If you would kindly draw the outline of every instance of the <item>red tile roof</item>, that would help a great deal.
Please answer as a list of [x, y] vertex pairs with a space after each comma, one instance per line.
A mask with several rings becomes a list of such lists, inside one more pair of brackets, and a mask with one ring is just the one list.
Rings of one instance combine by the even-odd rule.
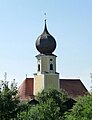
[[84, 96], [87, 92], [88, 94], [88, 91], [81, 81], [80, 79], [60, 79], [60, 88], [66, 91], [70, 97], [74, 98], [78, 96]]
[[[69, 97], [70, 97], [74, 98], [78, 96], [82, 96], [86, 94], [87, 93], [89, 92], [87, 90], [81, 81], [80, 79], [60, 79], [60, 88], [64, 90], [68, 93]], [[18, 92], [21, 100], [22, 99], [23, 100], [33, 98], [34, 94], [33, 96], [34, 88], [34, 78], [26, 78], [20, 86], [18, 90]]]
[[26, 78], [23, 82], [19, 87], [18, 92], [20, 99], [26, 99], [33, 98], [33, 94], [34, 86], [34, 78]]

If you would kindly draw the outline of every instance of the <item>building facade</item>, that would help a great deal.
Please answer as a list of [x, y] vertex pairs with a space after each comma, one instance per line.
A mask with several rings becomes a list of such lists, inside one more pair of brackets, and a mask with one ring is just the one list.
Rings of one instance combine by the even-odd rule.
[[46, 24], [46, 20], [45, 19], [45, 24], [43, 33], [37, 38], [36, 43], [36, 49], [38, 50], [39, 54], [36, 56], [37, 60], [37, 72], [34, 74], [34, 78], [26, 78], [23, 82], [19, 87], [18, 92], [21, 99], [23, 100], [27, 99], [32, 98], [36, 95], [43, 90], [49, 89], [50, 88], [55, 89], [59, 91], [62, 89], [66, 91], [69, 96], [70, 97], [74, 98], [78, 96], [82, 96], [86, 94], [88, 92], [86, 88], [83, 84], [80, 79], [61, 79], [59, 78], [59, 74], [56, 70], [56, 58], [57, 56], [53, 54], [56, 48], [56, 41], [52, 35], [48, 32]]

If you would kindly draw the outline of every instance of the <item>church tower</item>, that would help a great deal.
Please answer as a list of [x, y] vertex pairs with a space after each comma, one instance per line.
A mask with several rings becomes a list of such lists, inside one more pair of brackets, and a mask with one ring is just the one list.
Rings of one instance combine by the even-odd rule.
[[59, 87], [59, 73], [56, 72], [56, 58], [57, 56], [53, 54], [54, 51], [56, 47], [56, 42], [53, 36], [48, 32], [46, 24], [46, 20], [45, 19], [45, 24], [43, 33], [37, 38], [36, 43], [36, 49], [41, 53], [36, 56], [37, 60], [37, 72], [38, 73], [34, 74], [34, 95], [36, 95], [39, 91], [40, 93], [43, 89], [47, 89], [51, 88], [55, 89], [59, 91], [60, 87], [59, 89], [60, 85]]

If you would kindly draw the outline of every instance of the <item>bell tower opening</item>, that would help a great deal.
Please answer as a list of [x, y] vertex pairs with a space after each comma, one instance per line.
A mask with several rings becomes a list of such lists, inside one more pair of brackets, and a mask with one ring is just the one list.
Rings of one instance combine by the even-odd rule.
[[40, 70], [40, 64], [38, 64], [38, 73]]
[[53, 70], [53, 64], [51, 62], [50, 66], [50, 70]]

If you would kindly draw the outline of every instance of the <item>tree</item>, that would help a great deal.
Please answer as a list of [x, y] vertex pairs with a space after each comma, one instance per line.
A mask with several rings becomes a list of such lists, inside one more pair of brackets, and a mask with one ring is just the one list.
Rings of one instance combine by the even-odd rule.
[[13, 90], [9, 89], [8, 84], [8, 82], [6, 81], [4, 82], [2, 82], [2, 89], [0, 89], [0, 119], [3, 120], [10, 120], [12, 118], [16, 118], [17, 114], [17, 112], [19, 100], [17, 96], [17, 90], [16, 86], [11, 89]]
[[19, 119], [28, 120], [61, 120], [64, 113], [64, 112], [68, 110], [67, 107], [66, 103], [65, 105], [64, 103], [68, 100], [68, 98], [64, 91], [60, 92], [58, 92], [58, 91], [54, 89], [49, 89], [51, 90], [45, 90], [47, 91], [44, 90], [40, 93], [36, 97], [39, 102], [39, 104], [30, 106], [28, 106], [28, 114], [25, 113], [27, 112], [21, 112], [21, 118]]
[[37, 98], [40, 103], [44, 103], [51, 99], [57, 104], [60, 109], [59, 112], [59, 113], [61, 117], [66, 110], [67, 110], [67, 106], [65, 104], [64, 106], [64, 101], [65, 103], [68, 99], [68, 97], [65, 91], [61, 90], [59, 93], [57, 90], [53, 89], [49, 89], [47, 90], [43, 90], [40, 94], [39, 92]]
[[81, 97], [76, 101], [78, 102], [74, 105], [72, 110], [70, 111], [72, 112], [67, 112], [65, 115], [65, 120], [92, 120], [92, 94], [89, 94], [83, 97]]
[[36, 105], [34, 108], [34, 106], [30, 109], [28, 113], [28, 118], [27, 116], [28, 119], [26, 120], [60, 120], [60, 118], [61, 118], [59, 113], [60, 109], [60, 107], [55, 103], [56, 102], [52, 100], [54, 99], [50, 99], [45, 102], [40, 104], [41, 105]]
[[39, 102], [46, 102], [47, 100], [52, 98], [56, 103], [60, 104], [62, 102], [66, 101], [68, 98], [67, 93], [63, 90], [62, 89], [59, 93], [56, 89], [46, 89], [48, 90], [44, 90], [40, 93], [38, 93], [38, 95], [36, 97]]

